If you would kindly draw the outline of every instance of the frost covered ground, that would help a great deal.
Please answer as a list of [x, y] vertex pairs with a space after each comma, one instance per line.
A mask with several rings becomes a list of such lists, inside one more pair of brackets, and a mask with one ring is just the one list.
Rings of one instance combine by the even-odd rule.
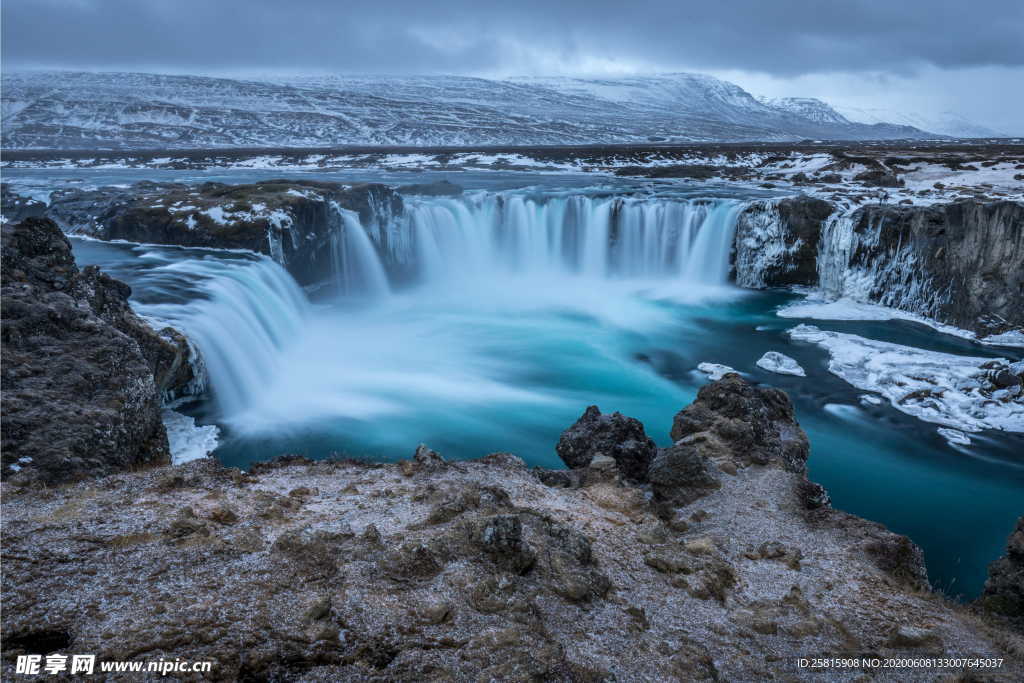
[[279, 171], [366, 169], [392, 171], [527, 171], [533, 173], [592, 173], [596, 175], [643, 175], [665, 182], [685, 183], [710, 179], [742, 186], [768, 187], [821, 197], [845, 209], [876, 202], [919, 205], [981, 197], [1024, 201], [1024, 143], [1006, 143], [982, 145], [920, 143], [897, 145], [845, 145], [713, 144], [655, 147], [627, 146], [451, 149], [407, 148], [248, 151], [233, 150], [156, 153], [134, 152], [105, 153], [19, 152], [5, 156], [4, 168], [48, 168], [259, 169]]

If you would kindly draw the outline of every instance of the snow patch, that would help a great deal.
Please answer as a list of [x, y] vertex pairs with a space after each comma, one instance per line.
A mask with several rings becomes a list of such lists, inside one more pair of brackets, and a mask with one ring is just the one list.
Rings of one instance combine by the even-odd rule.
[[810, 325], [800, 325], [786, 332], [794, 340], [816, 344], [830, 353], [829, 371], [856, 387], [882, 395], [898, 410], [922, 420], [970, 432], [993, 429], [1024, 433], [1024, 402], [1019, 397], [999, 396], [987, 390], [986, 369], [981, 366], [995, 360], [1007, 364], [1007, 360], [961, 356], [930, 351], [869, 339], [855, 335], [822, 330]]

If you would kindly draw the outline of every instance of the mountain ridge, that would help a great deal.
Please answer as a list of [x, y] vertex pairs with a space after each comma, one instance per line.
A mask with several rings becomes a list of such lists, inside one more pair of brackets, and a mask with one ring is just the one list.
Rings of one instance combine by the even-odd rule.
[[591, 79], [539, 77], [497, 80], [460, 76], [321, 76], [250, 79], [123, 72], [108, 73], [54, 71], [3, 74], [3, 146], [8, 149], [155, 149], [265, 147], [326, 147], [342, 145], [413, 146], [546, 145], [658, 142], [786, 141], [809, 139], [929, 139], [937, 136], [909, 125], [853, 123], [823, 104], [833, 115], [824, 115], [811, 106], [761, 101], [735, 84], [706, 75], [686, 73]]

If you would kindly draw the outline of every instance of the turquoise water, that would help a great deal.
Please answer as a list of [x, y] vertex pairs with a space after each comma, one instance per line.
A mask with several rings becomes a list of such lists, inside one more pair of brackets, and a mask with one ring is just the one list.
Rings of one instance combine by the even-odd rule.
[[[778, 318], [776, 309], [797, 296], [788, 292], [751, 292], [724, 285], [639, 280], [546, 278], [534, 274], [477, 281], [473, 285], [399, 290], [383, 302], [312, 302], [277, 351], [262, 357], [236, 338], [239, 357], [250, 357], [254, 385], [242, 407], [227, 414], [216, 400], [184, 407], [201, 421], [219, 424], [223, 440], [216, 454], [226, 464], [244, 467], [286, 452], [319, 458], [337, 455], [387, 460], [405, 457], [422, 441], [451, 458], [473, 458], [498, 450], [515, 452], [534, 465], [560, 467], [554, 448], [559, 434], [591, 404], [637, 417], [659, 444], [666, 445], [673, 415], [690, 402], [707, 378], [694, 370], [703, 361], [726, 364], [756, 380], [788, 391], [812, 443], [810, 475], [829, 490], [835, 506], [907, 534], [924, 549], [932, 583], [955, 597], [974, 598], [982, 588], [987, 564], [1000, 555], [1016, 518], [1024, 513], [1024, 437], [988, 432], [963, 449], [949, 446], [930, 425], [887, 406], [861, 406], [860, 392], [826, 370], [827, 354], [819, 348], [789, 341], [783, 332], [800, 322], [909, 346], [963, 355], [1020, 358], [1019, 350], [983, 346], [907, 321], [830, 322]], [[139, 308], [187, 305], [208, 296], [197, 289], [209, 274], [209, 262], [185, 278], [180, 263], [243, 258], [199, 251], [73, 241], [81, 263], [95, 263], [132, 284]], [[771, 349], [795, 358], [807, 371], [806, 379], [761, 371], [754, 362]], [[478, 183], [502, 186], [491, 175]]]

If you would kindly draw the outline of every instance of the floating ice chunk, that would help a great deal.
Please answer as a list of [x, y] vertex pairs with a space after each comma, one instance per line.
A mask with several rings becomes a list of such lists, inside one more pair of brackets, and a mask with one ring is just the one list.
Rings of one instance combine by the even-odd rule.
[[721, 379], [725, 375], [729, 373], [736, 373], [736, 370], [728, 366], [720, 364], [705, 362], [703, 362], [698, 365], [697, 369], [701, 372], [707, 374], [713, 381]]
[[757, 361], [756, 365], [770, 372], [803, 377], [807, 376], [804, 370], [794, 359], [776, 351], [770, 351], [766, 353]]
[[1024, 433], [1024, 399], [998, 400], [993, 398], [990, 384], [986, 379], [987, 370], [980, 366], [990, 363], [993, 359], [952, 355], [868, 339], [855, 335], [822, 330], [811, 325], [800, 325], [787, 332], [792, 339], [816, 344], [830, 353], [829, 370], [855, 387], [882, 395], [897, 409], [922, 420], [970, 432], [991, 428]]
[[950, 445], [957, 445], [966, 446], [971, 444], [971, 439], [967, 434], [959, 430], [948, 428], [938, 428], [937, 431]]
[[197, 426], [194, 418], [169, 409], [164, 409], [162, 416], [168, 438], [171, 453], [172, 463], [177, 465], [208, 456], [218, 445], [219, 430], [215, 425]]
[[859, 400], [862, 405], [869, 406], [876, 406], [881, 405], [885, 402], [880, 397], [870, 394], [864, 394], [859, 396]]

